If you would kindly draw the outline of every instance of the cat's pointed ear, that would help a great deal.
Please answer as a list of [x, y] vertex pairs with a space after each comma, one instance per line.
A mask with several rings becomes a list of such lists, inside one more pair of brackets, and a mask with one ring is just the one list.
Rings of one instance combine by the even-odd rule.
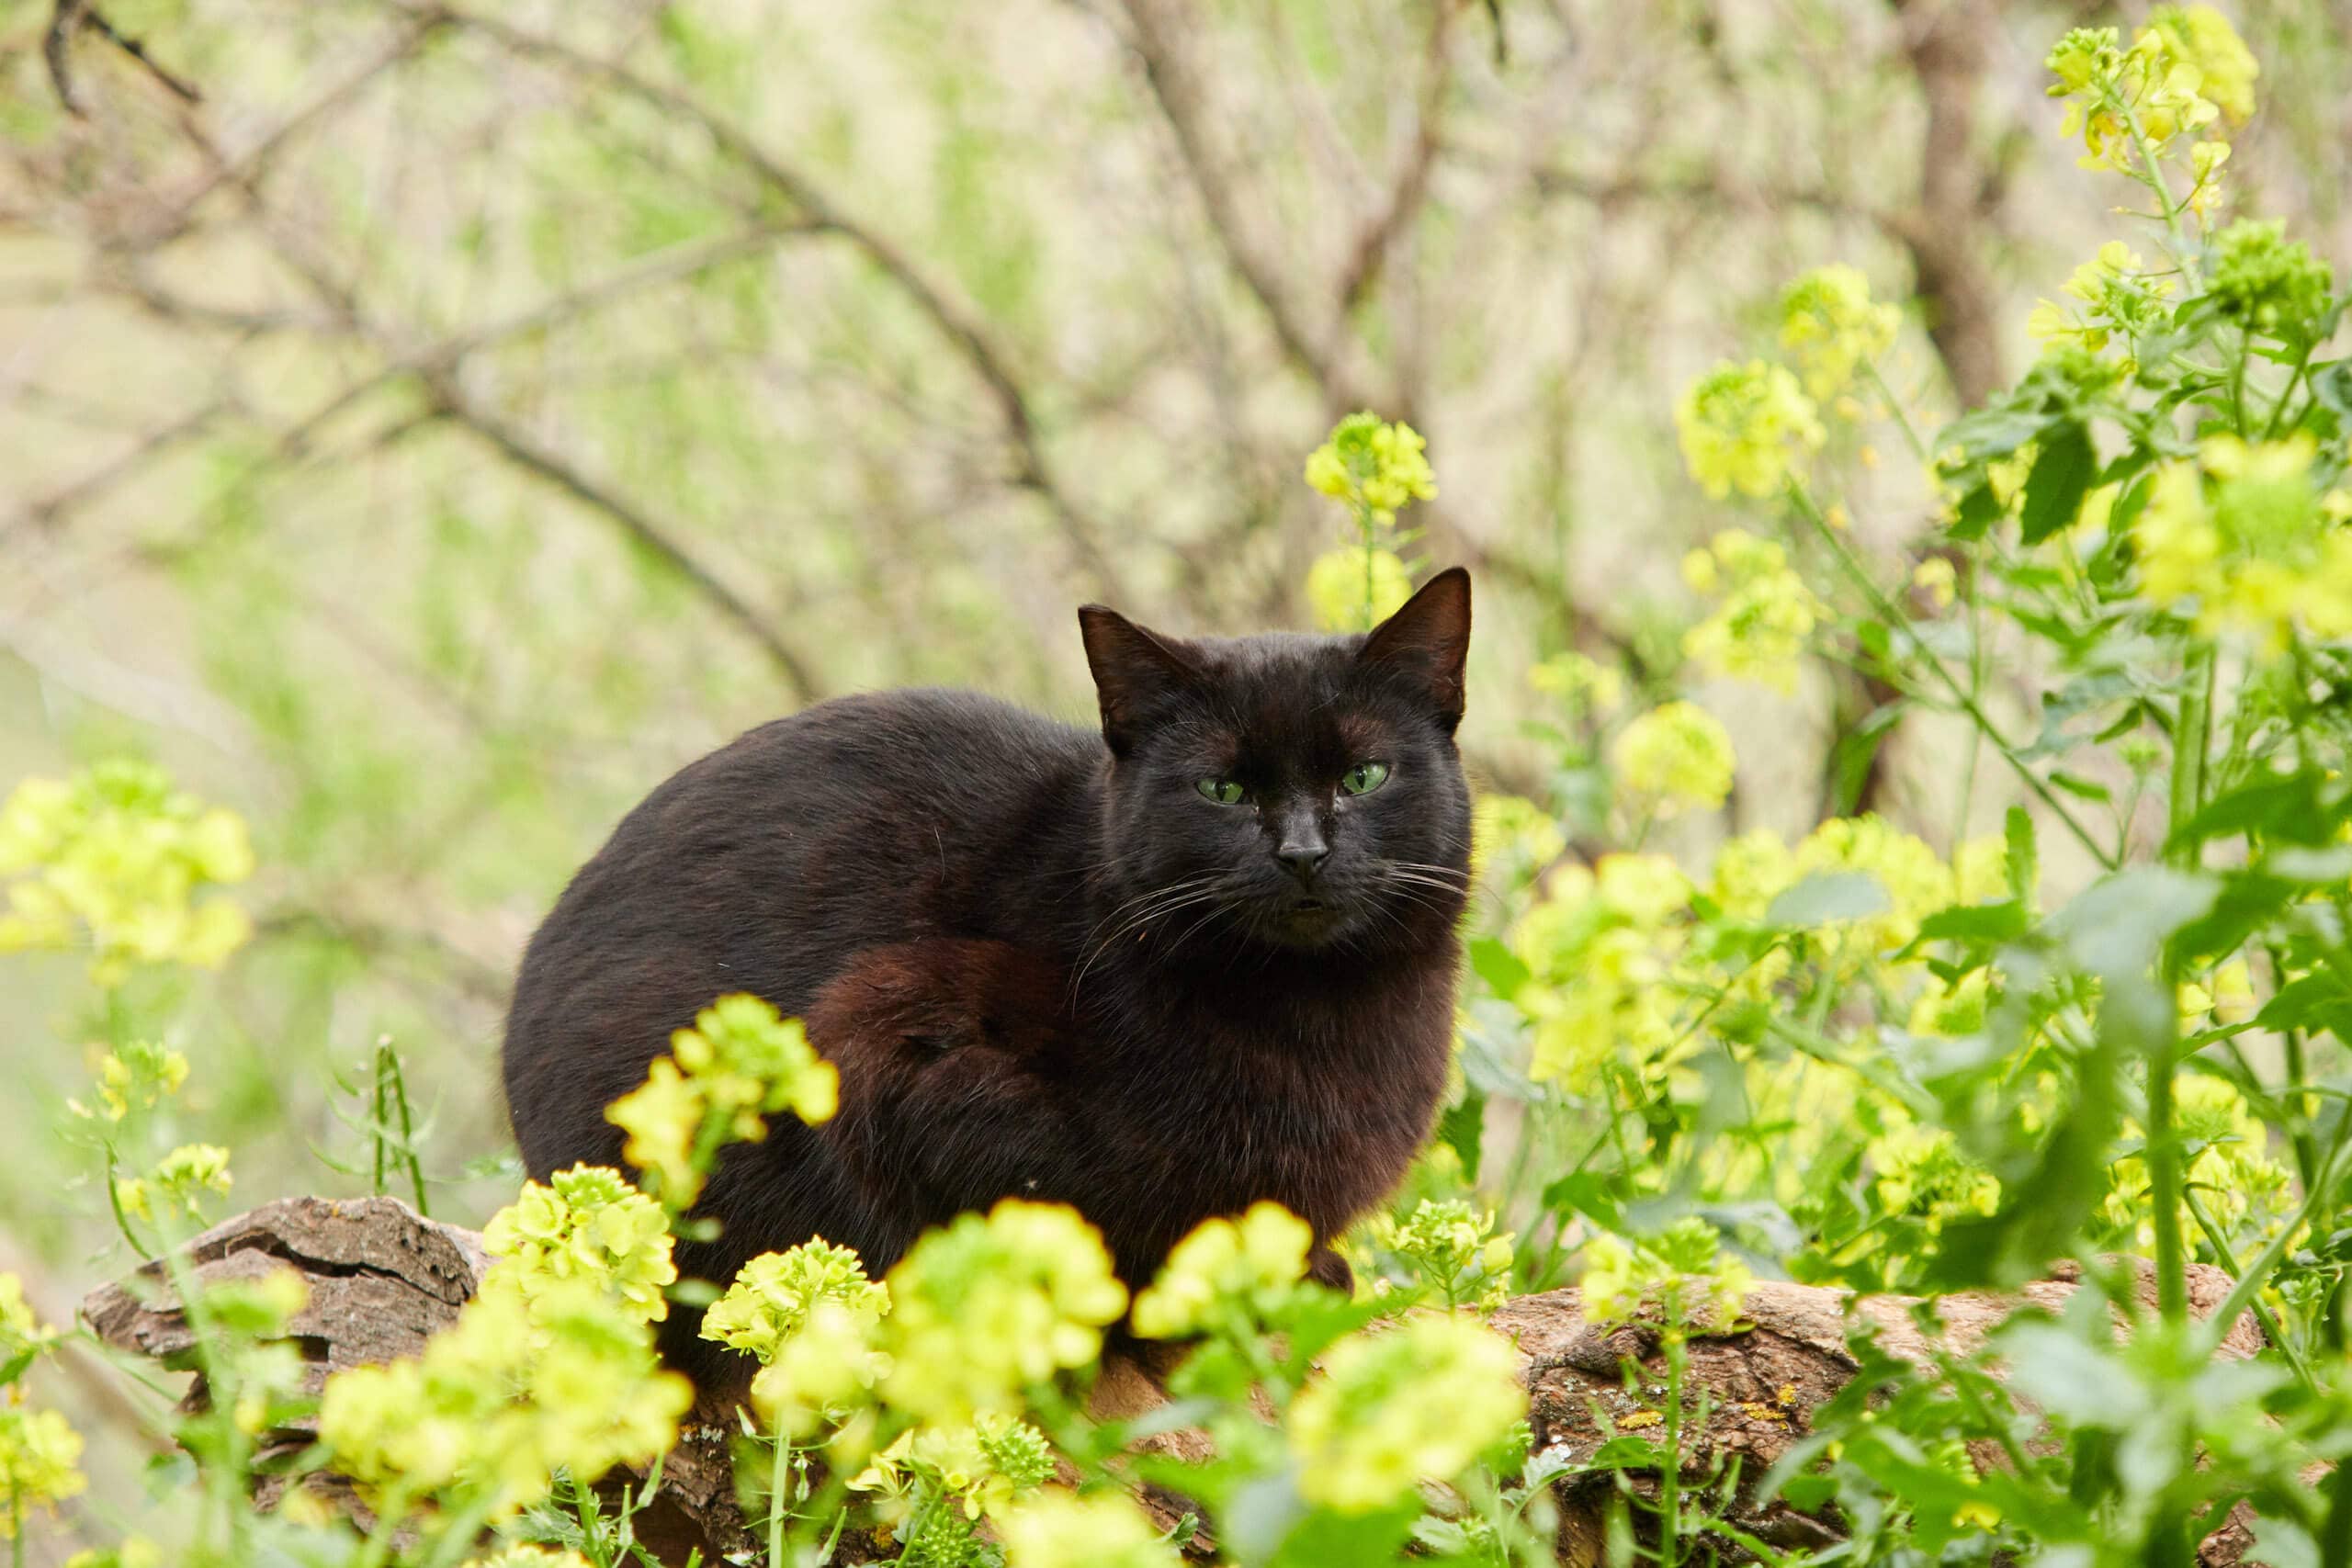
[[1426, 694], [1450, 732], [1463, 717], [1464, 703], [1464, 671], [1471, 627], [1471, 588], [1468, 571], [1456, 566], [1436, 575], [1392, 615], [1370, 632], [1358, 655], [1360, 663], [1382, 666], [1411, 678]]
[[1201, 671], [1182, 644], [1149, 631], [1106, 606], [1090, 604], [1078, 611], [1086, 654], [1097, 688], [1104, 738], [1114, 755], [1125, 755], [1137, 735], [1139, 724], [1152, 707], [1195, 683]]

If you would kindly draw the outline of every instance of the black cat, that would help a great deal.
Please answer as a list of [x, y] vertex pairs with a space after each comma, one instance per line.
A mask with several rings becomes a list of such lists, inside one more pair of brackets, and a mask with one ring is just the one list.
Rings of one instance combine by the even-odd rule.
[[[1470, 622], [1469, 580], [1443, 571], [1371, 634], [1182, 640], [1150, 632], [1098, 605], [1079, 612], [1102, 716], [1099, 737], [967, 692], [909, 690], [832, 701], [753, 730], [662, 784], [574, 879], [526, 952], [507, 1026], [503, 1077], [515, 1136], [535, 1179], [580, 1160], [618, 1165], [621, 1136], [604, 1111], [714, 997], [748, 990], [798, 1016], [842, 1076], [840, 1114], [818, 1129], [778, 1116], [766, 1141], [727, 1149], [697, 1209], [722, 1225], [718, 1240], [680, 1247], [681, 1270], [724, 1283], [747, 1258], [819, 1235], [855, 1247], [878, 1277], [925, 1227], [1011, 1194], [1074, 1203], [1102, 1231], [1124, 1278], [1137, 1287], [1197, 1222], [1272, 1198], [1309, 1220], [1322, 1243], [1391, 1190], [1428, 1132], [1448, 1061], [1469, 849], [1469, 800], [1455, 746]], [[694, 1314], [673, 1314], [664, 1349], [708, 1391], [735, 1384], [750, 1362], [693, 1338]], [[1318, 1245], [1317, 1275], [1344, 1284], [1346, 1266]]]

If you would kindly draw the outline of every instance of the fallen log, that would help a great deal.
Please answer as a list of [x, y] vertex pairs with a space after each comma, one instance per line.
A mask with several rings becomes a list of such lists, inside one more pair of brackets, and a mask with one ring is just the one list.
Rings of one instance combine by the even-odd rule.
[[[424, 1218], [390, 1197], [336, 1201], [308, 1197], [279, 1201], [223, 1223], [188, 1246], [196, 1279], [206, 1283], [256, 1277], [280, 1266], [293, 1268], [310, 1285], [309, 1304], [289, 1325], [315, 1392], [332, 1371], [416, 1354], [429, 1337], [452, 1323], [491, 1264], [476, 1233]], [[2064, 1269], [2010, 1297], [1967, 1292], [1939, 1299], [1940, 1335], [1933, 1341], [1913, 1318], [1914, 1298], [1855, 1298], [1838, 1290], [1765, 1280], [1747, 1295], [1741, 1332], [1690, 1341], [1685, 1378], [1705, 1404], [1705, 1421], [1685, 1430], [1684, 1474], [1703, 1478], [1721, 1458], [1737, 1457], [1747, 1476], [1757, 1477], [1808, 1431], [1810, 1413], [1841, 1389], [1858, 1367], [1847, 1346], [1851, 1318], [1876, 1325], [1886, 1351], [1928, 1367], [1937, 1348], [1967, 1351], [2023, 1304], [2056, 1308], [2080, 1283]], [[1645, 1393], [1664, 1382], [1657, 1337], [1633, 1328], [1601, 1334], [1584, 1321], [1578, 1292], [1567, 1289], [1514, 1299], [1489, 1319], [1519, 1347], [1537, 1450], [1588, 1461], [1615, 1426], [1644, 1424]], [[656, 1506], [638, 1519], [641, 1540], [667, 1562], [700, 1547], [707, 1561], [741, 1557], [756, 1546], [737, 1498], [730, 1432], [708, 1426], [690, 1428], [663, 1464]], [[164, 1268], [152, 1264], [87, 1297], [81, 1313], [96, 1337], [113, 1348], [185, 1369], [194, 1341]], [[1610, 1481], [1590, 1473], [1558, 1485], [1560, 1562], [1580, 1568], [1600, 1562]], [[1733, 1522], [1760, 1539], [1791, 1546], [1828, 1544], [1838, 1539], [1834, 1522], [1773, 1503], [1733, 1499]], [[1096, 1407], [1104, 1416], [1132, 1416], [1166, 1398], [1150, 1370], [1114, 1357], [1097, 1386]], [[2200, 1568], [2230, 1568], [2251, 1544], [2251, 1519], [2242, 1507], [2199, 1550]], [[2208, 1316], [2227, 1295], [2231, 1282], [2218, 1269], [2190, 1267], [2191, 1310]], [[315, 1475], [304, 1483], [320, 1500], [368, 1523], [366, 1502], [340, 1478]], [[2250, 1314], [2225, 1334], [2218, 1354], [2237, 1359], [2257, 1354], [2264, 1341]], [[307, 1448], [316, 1431], [300, 1427], [266, 1435], [262, 1468]], [[1152, 1492], [1143, 1504], [1167, 1526], [1182, 1513], [1179, 1501]], [[873, 1561], [886, 1543], [845, 1541], [842, 1562]], [[1196, 1433], [1173, 1432], [1151, 1440], [1182, 1452], [1204, 1442]], [[287, 1481], [266, 1473], [257, 1502], [275, 1507]], [[2142, 1266], [2143, 1301], [2154, 1304], [2153, 1273]]]

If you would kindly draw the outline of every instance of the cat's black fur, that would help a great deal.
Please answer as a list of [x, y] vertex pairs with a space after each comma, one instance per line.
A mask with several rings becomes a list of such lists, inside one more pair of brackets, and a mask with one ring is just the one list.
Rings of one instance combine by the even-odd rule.
[[[819, 1235], [855, 1247], [878, 1277], [924, 1227], [1009, 1194], [1075, 1203], [1102, 1232], [1124, 1277], [1137, 1286], [1196, 1222], [1274, 1198], [1331, 1236], [1392, 1190], [1427, 1132], [1447, 1066], [1469, 845], [1469, 800], [1454, 744], [1469, 626], [1469, 580], [1446, 571], [1371, 635], [1176, 640], [1093, 605], [1080, 614], [1103, 716], [1099, 736], [967, 692], [906, 691], [835, 700], [752, 731], [658, 787], [579, 874], [527, 948], [508, 1022], [503, 1065], [512, 1123], [532, 1177], [583, 1161], [618, 1165], [621, 1138], [604, 1109], [637, 1085], [674, 1031], [721, 993], [748, 990], [798, 1016], [842, 1074], [841, 1113], [816, 1130], [776, 1116], [765, 1142], [727, 1149], [697, 1211], [721, 1222], [719, 1240], [680, 1247], [682, 1270], [724, 1283], [746, 1258]], [[674, 1314], [664, 1349], [709, 1390], [734, 1382], [743, 1359], [692, 1340], [692, 1314]], [[1389, 764], [1385, 784], [1351, 797], [1339, 781], [1366, 760]], [[1248, 798], [1220, 807], [1195, 787], [1211, 776], [1238, 780]], [[1344, 1264], [1319, 1248], [1318, 1272], [1344, 1279]]]

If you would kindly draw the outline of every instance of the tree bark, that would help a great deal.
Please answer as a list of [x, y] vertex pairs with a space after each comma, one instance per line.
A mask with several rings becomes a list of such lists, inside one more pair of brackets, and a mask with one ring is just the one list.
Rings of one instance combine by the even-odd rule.
[[[417, 1353], [430, 1336], [451, 1324], [491, 1265], [476, 1233], [424, 1218], [390, 1197], [336, 1201], [308, 1197], [282, 1200], [226, 1222], [189, 1244], [196, 1279], [206, 1283], [257, 1277], [284, 1265], [307, 1281], [311, 1301], [288, 1326], [305, 1356], [313, 1392], [333, 1371]], [[1704, 1423], [1685, 1432], [1680, 1472], [1695, 1483], [1733, 1456], [1750, 1483], [1809, 1430], [1811, 1412], [1843, 1387], [1857, 1367], [1846, 1346], [1850, 1317], [1877, 1326], [1888, 1352], [1926, 1366], [1936, 1349], [1969, 1350], [2022, 1304], [2054, 1308], [2079, 1286], [2076, 1275], [2064, 1269], [2013, 1298], [1969, 1292], [1939, 1300], [1940, 1338], [1931, 1339], [1913, 1320], [1914, 1297], [1853, 1298], [1844, 1291], [1773, 1281], [1757, 1283], [1746, 1300], [1741, 1331], [1689, 1343], [1686, 1379], [1707, 1406]], [[1635, 1326], [1600, 1334], [1584, 1321], [1578, 1292], [1567, 1289], [1515, 1299], [1492, 1314], [1491, 1325], [1515, 1340], [1538, 1452], [1589, 1460], [1611, 1425], [1655, 1427], [1656, 1413], [1644, 1395], [1664, 1386], [1664, 1362], [1654, 1335]], [[658, 1503], [637, 1520], [640, 1539], [665, 1562], [681, 1562], [697, 1546], [707, 1562], [758, 1550], [735, 1493], [730, 1432], [706, 1425], [689, 1428], [663, 1464]], [[154, 1263], [86, 1298], [82, 1316], [105, 1344], [184, 1370], [195, 1343], [164, 1268]], [[1558, 1562], [1579, 1568], [1600, 1563], [1611, 1482], [1602, 1473], [1571, 1477], [1559, 1485]], [[1734, 1520], [1758, 1538], [1785, 1546], [1828, 1545], [1839, 1538], [1834, 1520], [1748, 1497], [1732, 1500]], [[1094, 1408], [1104, 1418], [1132, 1416], [1166, 1400], [1153, 1368], [1114, 1356], [1096, 1384]], [[2200, 1549], [2200, 1568], [2230, 1568], [2251, 1545], [2252, 1517], [2243, 1506]], [[369, 1525], [367, 1505], [346, 1481], [322, 1474], [305, 1483], [316, 1497]], [[2216, 1268], [2190, 1266], [2191, 1310], [2210, 1315], [2232, 1283]], [[2264, 1342], [2251, 1314], [2233, 1324], [2217, 1353], [2233, 1359], [2256, 1355]], [[259, 1459], [288, 1459], [316, 1439], [314, 1427], [266, 1433]], [[1157, 1450], [1199, 1458], [1207, 1443], [1199, 1432], [1174, 1431], [1146, 1440]], [[1140, 1500], [1164, 1529], [1182, 1516], [1182, 1500], [1148, 1489]], [[888, 1556], [888, 1542], [847, 1540], [837, 1561], [860, 1563]], [[256, 1502], [274, 1508], [288, 1483], [265, 1474]], [[2141, 1265], [2142, 1295], [2154, 1304], [2153, 1269]], [[1195, 1556], [1214, 1551], [1204, 1531]], [[187, 1400], [205, 1397], [198, 1379]]]

